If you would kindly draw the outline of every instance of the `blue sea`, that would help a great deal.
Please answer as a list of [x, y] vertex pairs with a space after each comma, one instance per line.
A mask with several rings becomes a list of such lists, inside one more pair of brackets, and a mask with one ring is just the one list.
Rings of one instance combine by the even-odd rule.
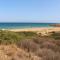
[[52, 27], [50, 25], [54, 23], [0, 23], [0, 29], [18, 29], [23, 28], [27, 28], [40, 27]]

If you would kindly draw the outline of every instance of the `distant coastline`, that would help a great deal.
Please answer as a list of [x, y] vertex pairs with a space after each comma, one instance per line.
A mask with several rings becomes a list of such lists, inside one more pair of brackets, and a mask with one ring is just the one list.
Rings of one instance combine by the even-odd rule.
[[[60, 28], [58, 27], [53, 26], [57, 23], [1, 23], [0, 24], [0, 30], [5, 30], [17, 32], [26, 31], [32, 31], [39, 32], [46, 33], [54, 31], [60, 31]], [[57, 24], [57, 25], [58, 25], [59, 24]]]
[[60, 24], [51, 24], [51, 26], [58, 27], [60, 27]]

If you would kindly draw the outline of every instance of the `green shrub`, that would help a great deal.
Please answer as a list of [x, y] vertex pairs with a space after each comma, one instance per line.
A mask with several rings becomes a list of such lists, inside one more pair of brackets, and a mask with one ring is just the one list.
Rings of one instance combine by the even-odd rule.
[[55, 32], [51, 34], [50, 37], [56, 39], [56, 40], [60, 39], [60, 32]]
[[19, 34], [13, 32], [7, 31], [0, 31], [0, 43], [8, 44], [11, 43], [9, 44], [14, 43], [17, 41], [20, 40], [21, 36], [20, 38]]
[[4, 30], [5, 31], [0, 30], [0, 45], [1, 43], [6, 44], [17, 43], [19, 41], [23, 39], [31, 38], [37, 35], [35, 32], [15, 32]]

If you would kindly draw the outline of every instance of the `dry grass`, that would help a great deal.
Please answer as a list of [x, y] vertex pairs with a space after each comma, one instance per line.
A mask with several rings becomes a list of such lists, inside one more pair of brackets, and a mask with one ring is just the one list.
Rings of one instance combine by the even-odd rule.
[[34, 54], [26, 52], [23, 50], [19, 48], [16, 47], [18, 46], [12, 45], [0, 45], [0, 60], [33, 60], [31, 59], [36, 60], [37, 59], [38, 60], [42, 59], [41, 58], [37, 56], [34, 55]]
[[17, 44], [18, 47], [24, 49], [26, 51], [27, 49], [29, 53], [30, 52], [37, 56], [42, 58], [42, 60], [60, 60], [60, 46], [59, 42], [60, 42], [59, 40], [56, 40], [52, 38], [46, 37], [37, 37], [39, 38], [36, 37], [30, 40], [24, 40], [19, 42], [21, 43]]
[[60, 60], [60, 34], [54, 32], [52, 35], [47, 36], [43, 36], [39, 35], [41, 36], [34, 34], [36, 33], [29, 32], [31, 33], [27, 32], [22, 32], [18, 33], [14, 32], [16, 33], [12, 32], [6, 32], [8, 31], [4, 32], [6, 31], [1, 31], [0, 34], [0, 60]]

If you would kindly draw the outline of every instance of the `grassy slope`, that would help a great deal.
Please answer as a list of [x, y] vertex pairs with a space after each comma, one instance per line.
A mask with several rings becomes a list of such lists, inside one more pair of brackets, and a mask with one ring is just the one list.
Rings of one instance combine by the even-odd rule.
[[31, 38], [37, 35], [36, 34], [35, 32], [17, 32], [5, 31], [0, 31], [0, 44], [9, 44], [16, 43], [23, 39]]
[[[33, 59], [40, 60], [60, 60], [60, 33], [59, 32], [55, 32], [48, 36], [41, 36], [40, 34], [40, 36], [35, 33], [37, 32], [16, 32], [4, 31], [0, 31], [0, 42], [1, 46], [0, 44], [0, 50], [1, 54], [0, 54], [3, 58], [6, 54], [7, 57], [6, 60], [9, 60], [10, 59], [11, 60], [30, 60], [28, 59], [35, 60]], [[1, 58], [0, 60], [2, 60]], [[10, 58], [8, 59], [7, 58]]]

